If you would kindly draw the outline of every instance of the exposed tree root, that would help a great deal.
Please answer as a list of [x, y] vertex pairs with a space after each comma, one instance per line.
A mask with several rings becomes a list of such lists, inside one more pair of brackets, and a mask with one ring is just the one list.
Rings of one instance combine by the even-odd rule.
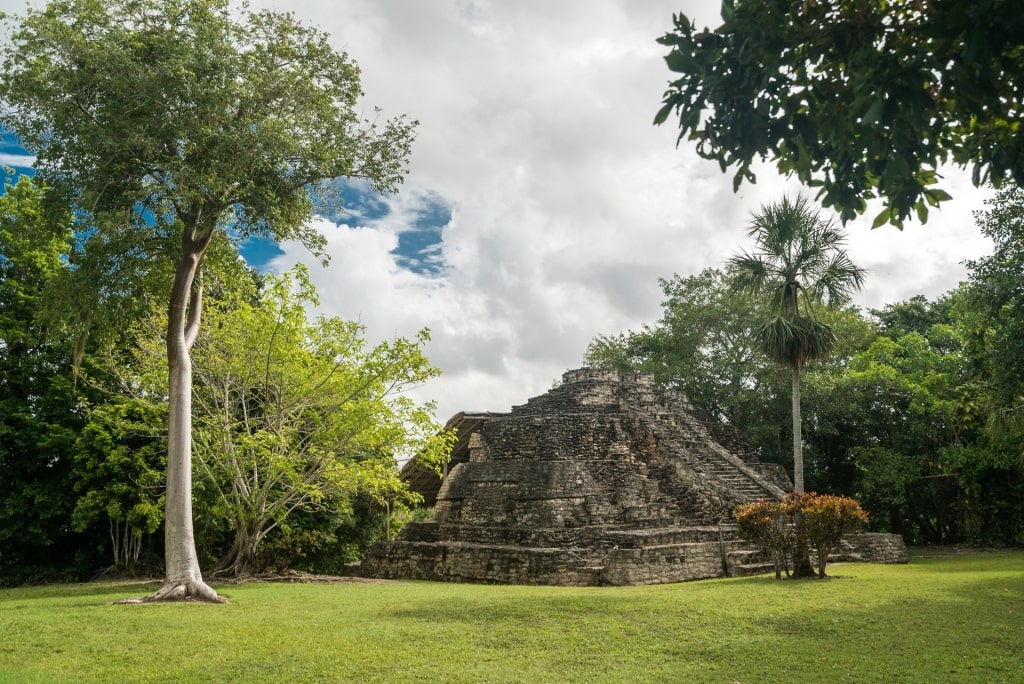
[[200, 580], [183, 579], [166, 581], [156, 592], [148, 596], [127, 598], [116, 602], [118, 604], [163, 603], [182, 602], [227, 603], [227, 599], [217, 594], [216, 591]]

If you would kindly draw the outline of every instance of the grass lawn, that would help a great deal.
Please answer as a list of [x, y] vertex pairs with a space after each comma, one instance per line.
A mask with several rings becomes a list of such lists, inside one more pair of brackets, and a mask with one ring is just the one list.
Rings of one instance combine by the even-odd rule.
[[147, 593], [152, 585], [104, 583], [0, 590], [0, 682], [681, 682], [766, 683], [779, 682], [1024, 682], [1024, 550], [981, 553], [916, 552], [907, 566], [848, 564], [830, 566], [834, 580], [776, 581], [769, 576], [641, 587], [579, 588], [465, 585], [420, 582], [373, 584], [253, 584], [217, 587], [231, 601], [229, 605], [111, 605], [117, 599]]

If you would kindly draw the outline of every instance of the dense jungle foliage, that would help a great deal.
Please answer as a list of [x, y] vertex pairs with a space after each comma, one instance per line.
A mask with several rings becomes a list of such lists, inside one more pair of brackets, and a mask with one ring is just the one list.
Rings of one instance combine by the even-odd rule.
[[[975, 219], [996, 247], [991, 256], [969, 263], [970, 278], [954, 290], [932, 301], [921, 295], [868, 312], [852, 306], [819, 308], [820, 318], [836, 332], [838, 344], [831, 355], [806, 365], [803, 382], [803, 429], [806, 490], [854, 497], [871, 515], [870, 529], [902, 533], [910, 544], [1017, 545], [1024, 541], [1024, 338], [1024, 191], [1006, 185]], [[766, 303], [732, 286], [726, 269], [709, 268], [695, 275], [660, 280], [664, 294], [662, 319], [635, 331], [596, 337], [589, 346], [584, 361], [593, 366], [654, 372], [661, 383], [679, 388], [723, 420], [735, 425], [751, 440], [763, 460], [780, 463], [792, 472], [789, 369], [772, 362], [755, 347], [752, 333], [758, 322], [767, 319]]]
[[[198, 340], [195, 451], [199, 465], [193, 490], [198, 548], [203, 566], [225, 575], [294, 569], [335, 574], [414, 513], [419, 498], [398, 479], [396, 460], [416, 453], [428, 463], [445, 457], [448, 437], [434, 420], [432, 405], [410, 401], [401, 390], [438, 374], [421, 351], [430, 331], [370, 346], [359, 323], [307, 315], [317, 296], [302, 268], [279, 277], [256, 274], [227, 249], [215, 248], [206, 280], [209, 331]], [[125, 274], [126, 289], [108, 288], [92, 310], [98, 313], [86, 338], [64, 304], [79, 301], [67, 294], [87, 257], [76, 253], [67, 214], [48, 209], [46, 190], [24, 175], [0, 197], [0, 514], [0, 585], [94, 577], [105, 572], [152, 575], [161, 572], [167, 442], [167, 376], [159, 309], [141, 274]]]

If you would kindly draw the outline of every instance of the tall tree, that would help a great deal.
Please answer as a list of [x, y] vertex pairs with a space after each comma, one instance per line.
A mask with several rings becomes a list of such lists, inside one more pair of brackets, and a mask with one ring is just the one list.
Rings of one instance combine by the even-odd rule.
[[965, 293], [967, 306], [961, 312], [962, 323], [966, 330], [968, 351], [975, 361], [980, 379], [985, 383], [991, 431], [995, 437], [1010, 437], [1018, 444], [1020, 460], [1024, 463], [1024, 408], [1024, 282], [1021, 275], [1024, 271], [1024, 190], [1015, 185], [1007, 185], [989, 201], [987, 210], [976, 212], [976, 220], [983, 233], [994, 242], [994, 254], [968, 263], [970, 274]]
[[866, 272], [852, 263], [843, 247], [844, 237], [841, 230], [810, 207], [804, 197], [798, 197], [795, 201], [785, 198], [780, 202], [763, 206], [754, 216], [746, 234], [755, 241], [755, 251], [738, 254], [729, 260], [729, 272], [737, 292], [757, 293], [766, 298], [772, 318], [755, 329], [755, 344], [772, 360], [791, 369], [794, 479], [795, 492], [802, 495], [804, 488], [800, 396], [800, 374], [805, 362], [825, 355], [835, 347], [836, 337], [832, 328], [818, 320], [814, 310], [817, 304], [839, 305], [849, 301], [851, 294], [860, 288]]
[[867, 200], [880, 196], [887, 206], [874, 222], [899, 224], [913, 212], [924, 222], [929, 208], [950, 197], [936, 186], [940, 164], [972, 165], [974, 185], [1011, 179], [1024, 184], [1024, 140], [1017, 130], [1024, 99], [1018, 76], [1024, 69], [1024, 14], [1013, 0], [980, 0], [973, 2], [861, 0], [723, 0], [721, 27], [699, 29], [683, 14], [674, 15], [674, 29], [657, 41], [671, 49], [665, 60], [673, 76], [654, 122], [659, 124], [677, 115], [681, 140], [694, 140], [699, 155], [718, 162], [723, 170], [735, 166], [734, 188], [755, 178], [750, 166], [755, 159], [772, 159], [781, 173], [794, 175], [804, 184], [819, 188], [823, 206], [837, 208], [844, 222], [865, 210]]
[[[334, 51], [326, 34], [300, 24], [292, 15], [235, 7], [227, 0], [56, 0], [17, 19], [4, 53], [0, 90], [0, 123], [17, 134], [24, 145], [36, 154], [36, 172], [74, 207], [85, 247], [127, 227], [144, 231], [154, 226], [174, 239], [166, 341], [169, 375], [169, 422], [164, 585], [146, 600], [222, 600], [202, 579], [193, 536], [191, 485], [192, 363], [190, 352], [199, 332], [203, 295], [202, 263], [212, 240], [222, 232], [299, 240], [317, 251], [324, 241], [306, 223], [318, 194], [331, 191], [330, 180], [339, 177], [364, 178], [376, 192], [394, 192], [404, 177], [415, 123], [401, 117], [377, 126], [358, 117], [359, 69], [345, 54]], [[112, 252], [117, 263], [155, 256], [143, 249], [128, 254]]]

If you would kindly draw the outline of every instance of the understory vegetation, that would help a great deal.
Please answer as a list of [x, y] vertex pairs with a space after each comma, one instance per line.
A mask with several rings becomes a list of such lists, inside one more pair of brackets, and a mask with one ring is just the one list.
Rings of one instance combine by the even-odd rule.
[[0, 682], [310, 681], [371, 682], [767, 682], [771, 681], [932, 682], [1019, 682], [1024, 643], [1024, 551], [966, 552], [915, 549], [909, 565], [838, 564], [832, 567], [833, 579], [817, 582], [775, 582], [770, 575], [657, 586], [572, 588], [428, 583], [215, 585], [231, 602], [219, 607], [187, 604], [140, 607], [109, 605], [125, 595], [146, 590], [137, 584], [99, 583], [0, 590]]

